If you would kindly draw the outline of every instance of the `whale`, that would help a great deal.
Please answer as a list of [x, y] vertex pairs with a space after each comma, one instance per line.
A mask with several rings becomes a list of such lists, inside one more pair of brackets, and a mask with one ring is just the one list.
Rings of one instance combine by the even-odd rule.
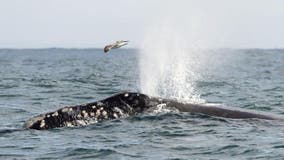
[[220, 105], [212, 104], [199, 104], [179, 102], [180, 101], [169, 99], [165, 99], [157, 97], [152, 97], [145, 94], [140, 93], [136, 92], [122, 92], [101, 100], [89, 103], [71, 106], [67, 106], [51, 112], [41, 114], [36, 116], [29, 119], [25, 122], [24, 127], [28, 129], [45, 130], [55, 128], [65, 127], [84, 126], [97, 123], [102, 121], [120, 118], [124, 118], [135, 115], [145, 112], [150, 111], [160, 106], [171, 108], [177, 110], [181, 112], [189, 112], [195, 114], [202, 114], [219, 117], [235, 119], [251, 119], [280, 120], [284, 120], [283, 116], [257, 112], [256, 111], [241, 109], [237, 109], [233, 107], [228, 107]]

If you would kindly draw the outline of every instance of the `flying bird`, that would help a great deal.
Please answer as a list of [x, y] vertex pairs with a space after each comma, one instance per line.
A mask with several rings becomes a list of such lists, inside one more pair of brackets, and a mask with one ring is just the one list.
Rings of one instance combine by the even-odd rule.
[[116, 49], [121, 47], [127, 45], [129, 41], [125, 41], [121, 40], [120, 41], [116, 41], [114, 44], [106, 45], [104, 48], [104, 52], [106, 53], [112, 49]]

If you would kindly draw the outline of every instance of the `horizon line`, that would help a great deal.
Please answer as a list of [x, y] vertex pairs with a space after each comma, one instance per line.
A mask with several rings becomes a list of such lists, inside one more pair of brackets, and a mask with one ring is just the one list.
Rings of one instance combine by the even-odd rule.
[[[36, 47], [34, 48], [30, 47], [24, 48], [26, 47], [20, 48], [22, 47], [5, 47], [1, 48], [0, 49], [1, 50], [38, 50], [55, 49], [64, 49], [68, 50], [72, 49], [77, 50], [97, 49], [103, 49], [103, 46], [102, 48], [98, 47], [38, 47], [40, 48]], [[270, 50], [284, 50], [284, 46], [283, 48], [281, 47], [262, 48], [258, 47], [214, 47], [210, 48], [197, 48], [200, 49], [210, 50], [219, 49], [226, 49], [231, 50], [229, 49], [236, 50], [240, 50], [253, 49]], [[139, 47], [126, 47], [124, 48], [119, 48], [122, 49], [139, 49]]]

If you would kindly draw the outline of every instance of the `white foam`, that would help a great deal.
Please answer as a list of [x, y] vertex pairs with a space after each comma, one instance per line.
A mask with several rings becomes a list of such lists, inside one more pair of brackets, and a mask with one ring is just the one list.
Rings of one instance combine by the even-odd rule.
[[164, 104], [160, 104], [158, 105], [157, 105], [153, 111], [154, 114], [162, 113], [177, 112], [178, 112], [178, 110], [174, 108], [170, 108], [166, 106], [168, 105]]

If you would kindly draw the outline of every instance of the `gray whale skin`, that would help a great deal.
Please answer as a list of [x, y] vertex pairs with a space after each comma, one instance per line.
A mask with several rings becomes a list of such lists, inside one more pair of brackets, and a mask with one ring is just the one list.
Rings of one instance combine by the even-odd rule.
[[138, 114], [154, 108], [159, 105], [163, 105], [167, 107], [174, 108], [182, 112], [187, 112], [207, 115], [212, 116], [236, 119], [246, 119], [253, 118], [271, 120], [284, 120], [284, 118], [280, 116], [273, 115], [262, 113], [257, 112], [249, 110], [243, 110], [237, 109], [230, 107], [225, 107], [220, 105], [200, 104], [184, 103], [168, 99], [164, 99], [153, 97], [148, 96], [144, 94], [132, 92], [123, 92], [102, 100], [90, 103], [72, 106], [63, 107], [53, 112], [46, 113], [33, 117], [26, 121], [24, 127], [30, 129], [44, 130], [49, 129], [62, 127], [79, 126], [84, 126], [89, 124], [93, 124], [104, 120], [108, 120], [113, 119], [126, 117]]

